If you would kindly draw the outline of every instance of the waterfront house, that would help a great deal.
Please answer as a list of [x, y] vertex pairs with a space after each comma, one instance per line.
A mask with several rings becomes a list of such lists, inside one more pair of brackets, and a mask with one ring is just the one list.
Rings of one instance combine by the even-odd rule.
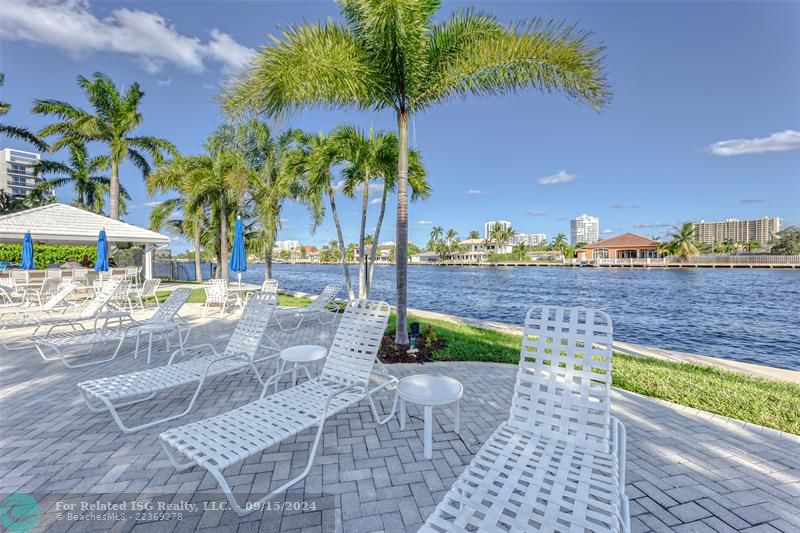
[[576, 255], [579, 260], [620, 259], [636, 259], [657, 258], [658, 254], [657, 249], [659, 241], [631, 233], [626, 233], [590, 244], [576, 250]]
[[435, 263], [440, 258], [436, 252], [425, 251], [411, 256], [411, 263]]
[[449, 256], [448, 260], [464, 263], [480, 263], [487, 262], [491, 254], [499, 254], [510, 253], [512, 249], [511, 245], [507, 244], [499, 248], [497, 243], [483, 239], [467, 239], [459, 242], [459, 250], [452, 252]]

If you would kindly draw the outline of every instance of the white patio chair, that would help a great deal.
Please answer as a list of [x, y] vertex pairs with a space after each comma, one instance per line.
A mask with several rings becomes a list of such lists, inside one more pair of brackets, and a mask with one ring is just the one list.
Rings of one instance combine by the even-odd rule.
[[124, 271], [124, 275], [126, 279], [130, 282], [131, 286], [138, 289], [139, 283], [139, 277], [140, 267], [136, 266], [127, 266]]
[[62, 278], [62, 269], [60, 268], [47, 268], [45, 272], [45, 277], [48, 278]]
[[[217, 416], [167, 430], [160, 435], [162, 445], [173, 466], [180, 471], [196, 466], [206, 469], [217, 481], [228, 499], [231, 508], [240, 516], [256, 510], [259, 504], [282, 492], [307, 476], [313, 464], [325, 422], [339, 412], [368, 397], [374, 419], [380, 424], [385, 424], [393, 417], [397, 399], [396, 392], [391, 413], [381, 420], [372, 396], [381, 389], [397, 383], [397, 379], [389, 375], [380, 365], [382, 383], [374, 387], [369, 387], [377, 355], [390, 312], [389, 305], [384, 302], [357, 299], [348, 304], [339, 324], [320, 376], [274, 394], [267, 396], [271, 384], [292, 369], [274, 374], [266, 383], [259, 400]], [[223, 474], [224, 469], [260, 453], [277, 444], [315, 425], [317, 429], [306, 466], [302, 473], [282, 485], [260, 500], [243, 505], [239, 504]]]
[[[279, 356], [281, 347], [266, 335], [266, 328], [278, 302], [274, 295], [260, 294], [250, 299], [224, 351], [220, 353], [210, 344], [203, 344], [174, 351], [166, 366], [79, 383], [78, 388], [89, 409], [97, 413], [109, 412], [121, 431], [128, 433], [133, 432], [184, 416], [190, 412], [205, 382], [214, 376], [252, 369], [259, 382], [264, 383], [255, 364]], [[157, 393], [192, 384], [197, 384], [188, 406], [184, 411], [135, 426], [128, 427], [121, 418], [118, 409], [152, 399]], [[193, 357], [183, 362], [175, 362], [176, 357], [182, 353]], [[265, 348], [273, 351], [259, 358], [259, 352]]]
[[61, 278], [51, 277], [45, 277], [41, 287], [38, 291], [32, 291], [32, 293], [36, 298], [39, 304], [42, 305], [43, 299], [48, 299], [57, 293], [62, 282]]
[[[123, 316], [116, 327], [109, 327], [109, 319], [102, 326], [92, 331], [68, 332], [36, 340], [35, 345], [43, 359], [49, 361], [58, 358], [67, 368], [75, 368], [104, 363], [115, 359], [127, 339], [136, 339], [134, 357], [138, 357], [141, 333], [147, 334], [149, 338], [147, 357], [148, 365], [151, 359], [153, 336], [159, 335], [165, 338], [167, 350], [169, 350], [169, 335], [176, 332], [180, 351], [184, 349], [185, 342], [191, 330], [191, 325], [176, 316], [191, 294], [191, 288], [179, 288], [173, 292], [164, 304], [148, 319], [139, 321]], [[88, 355], [97, 347], [109, 343], [117, 343], [116, 348], [110, 356], [78, 364], [70, 363], [69, 358]], [[75, 353], [71, 350], [87, 347], [82, 353]], [[53, 351], [56, 357], [47, 357], [45, 351]], [[128, 284], [128, 280], [120, 280], [120, 285]]]
[[[56, 292], [49, 295], [48, 299], [41, 305], [30, 305], [30, 302], [8, 300], [4, 303], [0, 303], [0, 331], [2, 331], [3, 320], [8, 319], [10, 314], [16, 319], [28, 316], [38, 316], [59, 311], [63, 312], [70, 306], [66, 298], [78, 285], [70, 281], [54, 280], [59, 282]], [[0, 285], [0, 296], [8, 294], [2, 289], [8, 289], [7, 287]]]
[[156, 307], [160, 306], [157, 296], [157, 291], [162, 279], [156, 278], [144, 280], [144, 282], [140, 288], [135, 288], [130, 290], [129, 297], [136, 300], [138, 302], [138, 306], [144, 309], [145, 305], [144, 300], [148, 298], [154, 298]]
[[219, 306], [221, 316], [224, 316], [227, 306], [232, 305], [242, 307], [243, 305], [242, 301], [237, 293], [233, 293], [228, 290], [228, 281], [223, 279], [212, 279], [204, 282], [204, 287], [206, 299], [203, 310], [203, 317], [206, 317], [208, 309], [213, 305]]
[[0, 292], [3, 294], [0, 297], [0, 304], [7, 306], [19, 306], [26, 303], [26, 296], [25, 292], [18, 289], [16, 279], [9, 277], [7, 278], [0, 278]]
[[[262, 284], [260, 292], [263, 293], [277, 294], [278, 285], [278, 281], [273, 279], [266, 279]], [[248, 293], [246, 299], [247, 299], [255, 293]]]
[[[307, 307], [285, 308], [278, 311], [275, 316], [275, 323], [279, 326], [282, 331], [290, 331], [298, 329], [306, 318], [313, 317], [317, 319], [320, 324], [329, 324], [336, 320], [339, 310], [339, 306], [334, 301], [343, 284], [337, 282], [326, 286], [317, 298], [312, 301]], [[286, 326], [284, 318], [289, 316], [297, 318], [297, 322], [290, 326]], [[322, 319], [328, 314], [329, 319]]]
[[[85, 330], [84, 321], [94, 320], [96, 329], [97, 319], [123, 318], [128, 316], [128, 312], [107, 312], [103, 311], [109, 303], [121, 280], [115, 280], [106, 284], [88, 304], [74, 307], [74, 311], [69, 313], [58, 312], [58, 307], [70, 293], [80, 288], [79, 284], [72, 282], [63, 284], [58, 294], [37, 308], [27, 307], [21, 307], [14, 310], [6, 310], [4, 316], [0, 317], [0, 332], [16, 328], [33, 327], [33, 332], [25, 340], [36, 341], [40, 328], [49, 327], [44, 336], [49, 336], [55, 328], [68, 327], [73, 330]], [[7, 342], [5, 335], [0, 335], [0, 343], [6, 350], [17, 350], [27, 348], [26, 344], [16, 347]], [[6, 316], [7, 313], [13, 311], [14, 315]]]
[[629, 531], [628, 499], [625, 495], [625, 430], [621, 422], [611, 415], [612, 323], [605, 312], [583, 308], [534, 307], [527, 314], [518, 371], [509, 418], [492, 434], [420, 529], [425, 532], [500, 531]]
[[83, 267], [73, 268], [72, 275], [72, 280], [87, 286], [88, 280], [88, 269]]

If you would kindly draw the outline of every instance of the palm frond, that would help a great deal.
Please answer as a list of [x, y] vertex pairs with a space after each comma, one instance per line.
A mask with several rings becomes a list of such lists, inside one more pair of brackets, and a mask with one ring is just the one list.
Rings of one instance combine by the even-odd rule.
[[47, 144], [38, 136], [25, 128], [4, 124], [0, 124], [0, 134], [10, 138], [13, 138], [24, 141], [34, 146], [41, 151], [47, 151], [49, 148]]
[[138, 169], [139, 168], [145, 178], [150, 174], [152, 169], [149, 163], [145, 157], [140, 153], [136, 150], [129, 148], [128, 151], [128, 157]]
[[[426, 89], [413, 97], [410, 108], [418, 110], [453, 97], [469, 94], [484, 95], [496, 95], [510, 93], [529, 87], [548, 92], [558, 90], [599, 110], [610, 101], [611, 94], [603, 69], [603, 46], [594, 47], [588, 42], [591, 34], [550, 22], [535, 20], [505, 29], [502, 33], [489, 36], [485, 29], [477, 25], [473, 28], [466, 24], [457, 23], [452, 26], [447, 23], [432, 34], [439, 40], [434, 47], [448, 54], [432, 58], [431, 65], [438, 67], [428, 73], [429, 80]], [[457, 41], [469, 43], [462, 46]], [[468, 13], [461, 17], [473, 16]]]
[[273, 45], [262, 48], [253, 61], [251, 69], [244, 77], [235, 80], [223, 91], [222, 98], [225, 111], [232, 116], [240, 116], [250, 111], [275, 115], [294, 108], [317, 106], [333, 107], [381, 108], [384, 104], [376, 101], [375, 96], [379, 89], [383, 74], [371, 61], [366, 51], [356, 40], [349, 29], [329, 20], [324, 25], [312, 24], [291, 27], [279, 38], [273, 37]]

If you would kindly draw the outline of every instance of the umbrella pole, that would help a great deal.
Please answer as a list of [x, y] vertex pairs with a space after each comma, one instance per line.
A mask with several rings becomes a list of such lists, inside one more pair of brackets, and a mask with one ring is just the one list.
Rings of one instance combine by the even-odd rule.
[[238, 280], [238, 284], [241, 289], [241, 279], [242, 275], [240, 271], [239, 273], [237, 273]]

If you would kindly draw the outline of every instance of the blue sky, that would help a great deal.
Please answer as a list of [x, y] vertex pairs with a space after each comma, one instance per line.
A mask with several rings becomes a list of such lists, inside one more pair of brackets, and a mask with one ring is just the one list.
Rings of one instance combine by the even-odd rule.
[[[625, 231], [658, 236], [684, 220], [781, 216], [789, 225], [800, 223], [800, 4], [793, 2], [514, 2], [448, 3], [441, 12], [473, 5], [508, 21], [534, 17], [554, 18], [595, 32], [594, 42], [607, 46], [607, 72], [615, 97], [608, 108], [599, 113], [559, 95], [531, 91], [507, 97], [456, 100], [422, 113], [415, 119], [415, 139], [428, 167], [434, 193], [429, 201], [411, 206], [410, 239], [420, 245], [425, 243], [432, 224], [455, 229], [463, 235], [492, 219], [508, 219], [519, 232], [568, 233], [570, 218], [585, 213], [600, 217], [601, 229], [609, 235]], [[47, 122], [29, 113], [32, 98], [57, 98], [84, 105], [74, 77], [102, 70], [120, 85], [138, 81], [145, 91], [142, 133], [168, 138], [185, 154], [200, 151], [204, 139], [222, 119], [214, 99], [227, 75], [236, 71], [252, 52], [287, 25], [338, 16], [333, 2], [155, 2], [5, 0], [0, 23], [0, 71], [7, 73], [1, 99], [13, 103], [6, 122], [37, 129]], [[308, 111], [292, 116], [280, 126], [326, 131], [343, 121], [390, 130], [396, 126], [391, 113]], [[321, 245], [336, 236], [330, 219], [312, 235], [304, 207], [288, 204], [280, 237]], [[146, 196], [140, 174], [127, 164], [121, 175], [134, 200], [126, 220], [145, 226], [152, 199]], [[346, 240], [357, 240], [358, 216], [356, 203], [340, 199]], [[389, 206], [381, 240], [394, 240], [394, 202]], [[0, 138], [0, 144], [25, 149], [24, 144]]]

